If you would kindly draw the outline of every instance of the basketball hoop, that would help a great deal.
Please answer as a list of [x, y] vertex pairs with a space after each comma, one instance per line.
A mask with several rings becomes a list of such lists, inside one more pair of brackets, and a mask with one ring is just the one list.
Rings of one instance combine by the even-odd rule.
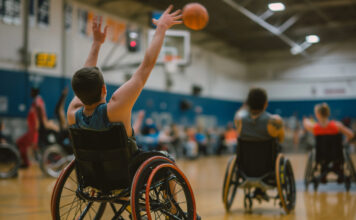
[[179, 68], [178, 70], [178, 61], [179, 57], [178, 56], [166, 55], [164, 57], [164, 67], [166, 72], [170, 74], [174, 74], [178, 72]]

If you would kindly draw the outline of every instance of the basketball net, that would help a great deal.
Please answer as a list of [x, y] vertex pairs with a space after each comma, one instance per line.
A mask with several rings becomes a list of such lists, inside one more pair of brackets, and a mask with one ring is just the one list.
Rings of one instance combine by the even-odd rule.
[[179, 69], [178, 68], [178, 58], [177, 56], [167, 55], [164, 58], [164, 67], [166, 72], [172, 74], [173, 74], [177, 73]]

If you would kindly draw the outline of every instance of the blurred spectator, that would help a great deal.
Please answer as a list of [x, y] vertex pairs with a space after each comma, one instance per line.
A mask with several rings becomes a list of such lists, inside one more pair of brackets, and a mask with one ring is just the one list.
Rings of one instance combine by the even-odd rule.
[[184, 139], [184, 137], [181, 137], [185, 134], [184, 133], [183, 131], [182, 134], [179, 128], [176, 124], [172, 124], [171, 127], [170, 132], [171, 140], [171, 144], [173, 148], [175, 156], [178, 158], [182, 156], [183, 156], [183, 150], [182, 143]]
[[294, 149], [297, 149], [299, 144], [299, 134], [300, 126], [297, 115], [299, 114], [296, 112], [290, 117], [289, 118], [287, 122], [288, 126], [291, 131], [293, 135], [293, 143]]
[[186, 131], [187, 140], [185, 144], [185, 152], [187, 157], [193, 159], [197, 158], [198, 157], [199, 149], [198, 145], [196, 141], [195, 136], [196, 133], [195, 128], [191, 127], [189, 128], [187, 128]]
[[208, 149], [211, 151], [209, 152], [214, 154], [218, 152], [217, 151], [219, 147], [220, 142], [219, 139], [219, 132], [217, 127], [212, 128], [208, 129], [207, 137], [208, 139]]
[[5, 126], [4, 122], [0, 119], [0, 144], [4, 143], [8, 143], [11, 142], [9, 137], [4, 134], [3, 132], [5, 128]]
[[208, 141], [206, 135], [201, 127], [199, 126], [195, 135], [195, 139], [198, 145], [199, 151], [199, 153], [204, 153], [202, 154], [207, 155], [207, 145]]
[[226, 131], [224, 133], [224, 142], [226, 146], [227, 147], [229, 152], [236, 152], [237, 140], [238, 136], [236, 130], [234, 128], [232, 123], [229, 123], [227, 126]]

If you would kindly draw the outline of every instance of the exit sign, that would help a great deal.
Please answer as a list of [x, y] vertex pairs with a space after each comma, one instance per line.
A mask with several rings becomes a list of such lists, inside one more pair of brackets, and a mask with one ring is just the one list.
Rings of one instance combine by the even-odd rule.
[[35, 54], [35, 63], [36, 67], [43, 68], [55, 68], [57, 63], [57, 57], [55, 53], [50, 53], [40, 52]]

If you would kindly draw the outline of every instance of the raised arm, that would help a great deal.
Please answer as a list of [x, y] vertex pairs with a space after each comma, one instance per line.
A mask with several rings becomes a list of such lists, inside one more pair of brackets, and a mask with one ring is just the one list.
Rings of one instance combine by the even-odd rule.
[[155, 34], [148, 48], [145, 53], [143, 61], [137, 70], [133, 75], [131, 79], [114, 92], [111, 99], [108, 104], [108, 115], [110, 120], [115, 121], [120, 120], [126, 117], [130, 114], [132, 108], [143, 88], [155, 64], [160, 51], [163, 44], [166, 31], [168, 29], [173, 25], [182, 23], [181, 18], [180, 10], [170, 13], [173, 7], [174, 6], [169, 6], [169, 8], [164, 12], [159, 20], [153, 20], [153, 22], [157, 27]]
[[[93, 36], [93, 42], [87, 59], [84, 65], [84, 67], [93, 67], [97, 65], [98, 56], [101, 46], [105, 41], [108, 27], [106, 25], [102, 33], [102, 30], [101, 32], [102, 21], [102, 17], [100, 17], [99, 22], [97, 18], [98, 17], [94, 17], [92, 26]], [[84, 105], [83, 104], [80, 100], [80, 99], [75, 96], [74, 96], [68, 108], [67, 113], [68, 124], [71, 125], [75, 123], [75, 112], [80, 108]]]
[[315, 123], [310, 120], [311, 119], [305, 118], [303, 120], [303, 125], [306, 130], [311, 133], [314, 134], [313, 128], [314, 130], [314, 125]]

